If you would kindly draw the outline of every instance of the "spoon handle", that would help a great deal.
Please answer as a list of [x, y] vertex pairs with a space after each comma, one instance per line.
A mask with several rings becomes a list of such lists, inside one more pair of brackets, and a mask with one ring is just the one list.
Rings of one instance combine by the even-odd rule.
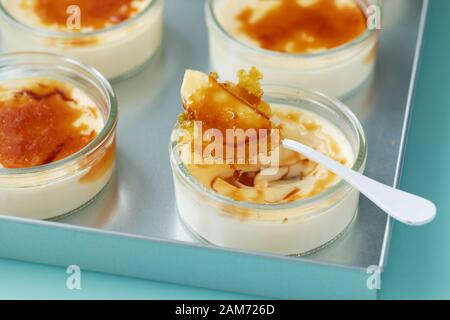
[[426, 224], [434, 220], [436, 213], [436, 206], [430, 201], [421, 197], [390, 187], [367, 177], [333, 160], [319, 152], [307, 146], [292, 140], [286, 139], [283, 142], [283, 146], [288, 149], [297, 152], [318, 163], [339, 176], [363, 194], [380, 208], [393, 218], [401, 222], [409, 225], [418, 226]]

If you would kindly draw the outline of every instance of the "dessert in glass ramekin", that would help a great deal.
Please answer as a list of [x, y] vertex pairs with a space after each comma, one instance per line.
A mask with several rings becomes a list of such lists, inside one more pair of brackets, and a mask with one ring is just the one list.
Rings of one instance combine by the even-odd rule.
[[[247, 68], [255, 66], [264, 73], [266, 82], [299, 87], [319, 91], [334, 97], [343, 98], [353, 94], [371, 75], [376, 61], [377, 29], [369, 30], [366, 23], [366, 9], [372, 5], [381, 5], [379, 0], [244, 0], [208, 0], [206, 6], [206, 17], [209, 34], [210, 57], [213, 69], [226, 78], [232, 79], [236, 70], [242, 67]], [[339, 14], [340, 6], [347, 8], [350, 13]], [[335, 9], [328, 8], [332, 4], [337, 4]]]
[[[198, 164], [185, 161], [185, 152], [190, 152], [190, 148], [185, 148], [185, 134], [180, 134], [179, 129], [185, 130], [186, 118], [182, 116], [174, 129], [170, 152], [178, 211], [181, 219], [191, 232], [204, 241], [220, 246], [255, 251], [289, 255], [304, 255], [309, 254], [331, 243], [345, 232], [357, 215], [359, 198], [359, 192], [324, 168], [299, 155], [280, 148], [279, 172], [264, 181], [263, 168], [245, 165], [211, 164]], [[282, 135], [309, 145], [360, 172], [364, 171], [367, 151], [364, 133], [361, 125], [352, 112], [343, 103], [319, 93], [281, 85], [264, 85], [264, 99], [272, 108], [272, 114], [282, 126]], [[183, 85], [185, 92], [194, 92], [195, 85]], [[193, 82], [198, 82], [199, 76], [192, 76]], [[206, 94], [202, 92], [198, 95], [203, 98]]]
[[115, 169], [115, 137], [117, 122], [117, 101], [111, 86], [105, 78], [95, 70], [67, 57], [45, 53], [16, 53], [0, 55], [0, 137], [2, 141], [0, 148], [0, 214], [35, 219], [51, 219], [71, 213], [92, 200], [103, 189], [110, 179]]
[[[125, 0], [121, 1], [71, 0], [50, 1], [46, 0], [0, 0], [0, 16], [3, 50], [7, 52], [28, 51], [36, 51], [51, 52], [71, 56], [99, 70], [106, 77], [111, 80], [119, 80], [130, 76], [139, 71], [148, 60], [155, 55], [162, 41], [163, 33], [163, 10], [164, 0]], [[76, 18], [71, 18], [70, 10], [75, 10], [72, 14], [77, 14], [76, 10], [79, 10], [79, 25], [76, 25]], [[72, 9], [75, 4], [79, 9]]]

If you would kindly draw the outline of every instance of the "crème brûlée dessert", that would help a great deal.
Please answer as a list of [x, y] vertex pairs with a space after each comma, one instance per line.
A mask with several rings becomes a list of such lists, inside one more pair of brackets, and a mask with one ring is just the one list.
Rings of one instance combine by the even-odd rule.
[[376, 33], [368, 28], [366, 10], [373, 1], [339, 0], [210, 0], [208, 19], [212, 65], [222, 74], [231, 78], [233, 68], [242, 63], [247, 66], [256, 65], [265, 75], [267, 82], [274, 83], [293, 84], [325, 92], [334, 96], [345, 96], [365, 81], [373, 68], [376, 55]]
[[0, 82], [0, 214], [41, 219], [52, 218], [69, 213], [93, 199], [109, 180], [114, 170], [115, 162], [115, 142], [104, 145], [94, 152], [83, 156], [76, 156], [94, 142], [105, 126], [105, 120], [102, 111], [85, 91], [68, 83], [53, 79], [41, 77], [28, 77]]
[[[298, 141], [315, 149], [349, 167], [353, 167], [360, 153], [349, 138], [333, 121], [333, 113], [324, 117], [324, 110], [317, 114], [305, 101], [305, 108], [279, 98], [273, 103], [269, 103], [269, 93], [264, 94], [259, 82], [263, 76], [254, 68], [247, 72], [239, 71], [237, 84], [221, 82], [215, 73], [208, 75], [195, 71], [187, 71], [182, 86], [182, 95], [184, 110], [179, 119], [172, 149], [172, 161], [178, 209], [182, 220], [195, 234], [213, 244], [228, 247], [286, 254], [305, 254], [323, 246], [339, 236], [349, 225], [356, 215], [359, 193], [348, 186], [342, 187], [345, 183], [337, 176], [320, 165], [299, 154], [281, 147], [280, 141], [287, 138]], [[266, 134], [234, 136], [230, 141], [230, 133], [240, 129], [247, 133], [252, 129]], [[258, 147], [253, 149], [257, 157], [249, 158], [249, 144], [257, 140]], [[243, 144], [242, 158], [236, 157], [239, 141]], [[226, 137], [218, 142], [219, 133]], [[215, 133], [212, 140], [208, 132]], [[298, 102], [303, 97], [295, 97]]]
[[62, 0], [58, 1], [44, 0], [1, 0], [1, 4], [4, 45], [7, 51], [47, 51], [70, 55], [98, 69], [108, 78], [113, 79], [127, 75], [140, 68], [156, 51], [160, 44], [162, 37], [162, 0]]

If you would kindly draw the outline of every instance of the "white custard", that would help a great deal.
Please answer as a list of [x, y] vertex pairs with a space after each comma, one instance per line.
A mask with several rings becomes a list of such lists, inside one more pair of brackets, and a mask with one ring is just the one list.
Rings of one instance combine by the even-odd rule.
[[[210, 0], [207, 12], [207, 21], [209, 32], [210, 55], [213, 69], [226, 78], [233, 79], [235, 70], [255, 66], [264, 73], [266, 83], [274, 83], [305, 88], [320, 91], [335, 97], [344, 97], [350, 94], [363, 83], [371, 74], [375, 65], [377, 36], [376, 32], [368, 30], [356, 39], [340, 46], [331, 49], [312, 46], [310, 49], [306, 48], [301, 53], [291, 52], [292, 43], [287, 43], [284, 53], [261, 48], [258, 42], [241, 30], [242, 23], [238, 20], [238, 16], [245, 10], [249, 8], [253, 10], [250, 21], [255, 23], [264, 17], [267, 13], [279, 5], [281, 1], [273, 0]], [[352, 0], [335, 0], [336, 8], [357, 7], [357, 2]], [[310, 6], [321, 0], [298, 0], [299, 5], [306, 7]], [[304, 33], [300, 35], [307, 42], [314, 43], [315, 38], [308, 34]], [[364, 5], [363, 9], [370, 4], [370, 0], [359, 2]]]
[[[76, 157], [73, 161], [62, 164], [65, 160], [48, 164], [46, 169], [31, 168], [17, 169], [6, 169], [0, 164], [0, 214], [37, 219], [49, 219], [69, 213], [87, 203], [101, 191], [110, 179], [115, 167], [115, 143], [112, 137], [100, 145], [97, 150], [86, 155]], [[43, 78], [34, 77], [0, 82], [0, 101], [9, 101], [16, 94], [22, 90], [28, 90], [37, 84], [49, 86], [60, 85], [70, 92], [71, 101], [67, 102], [70, 107], [80, 111], [80, 117], [73, 123], [73, 127], [80, 127], [82, 134], [88, 135], [94, 131], [96, 136], [100, 134], [104, 127], [106, 119], [102, 111], [85, 91], [71, 84]]]
[[34, 51], [53, 52], [73, 57], [97, 69], [109, 79], [117, 79], [131, 74], [140, 69], [156, 52], [162, 42], [163, 32], [163, 0], [132, 0], [132, 6], [137, 10], [126, 20], [117, 24], [106, 24], [103, 29], [95, 30], [89, 26], [83, 26], [83, 12], [81, 12], [80, 28], [74, 31], [65, 26], [43, 23], [35, 12], [33, 5], [35, 0], [1, 0], [1, 8], [2, 46], [5, 51]]

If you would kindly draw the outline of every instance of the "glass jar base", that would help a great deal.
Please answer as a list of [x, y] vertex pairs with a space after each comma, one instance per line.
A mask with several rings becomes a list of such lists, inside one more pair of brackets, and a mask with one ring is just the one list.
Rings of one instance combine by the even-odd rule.
[[44, 219], [43, 221], [56, 222], [58, 222], [62, 220], [78, 213], [89, 206], [96, 201], [109, 185], [110, 184], [112, 179], [110, 179], [100, 191], [92, 198], [77, 208], [67, 213], [62, 214], [51, 218]]
[[[345, 228], [336, 236], [327, 242], [320, 246], [311, 250], [294, 254], [280, 254], [287, 257], [302, 257], [314, 254], [330, 246], [341, 238], [352, 228], [356, 221], [358, 216], [358, 207], [353, 215], [353, 217]], [[193, 239], [198, 241], [206, 245], [229, 249], [244, 250], [246, 249], [231, 247], [226, 247], [219, 245], [213, 243], [203, 237], [191, 228], [189, 224], [184, 220], [180, 213], [178, 209], [177, 210], [178, 216], [182, 226], [193, 238]], [[266, 253], [277, 254], [271, 252], [256, 251], [262, 253]]]

